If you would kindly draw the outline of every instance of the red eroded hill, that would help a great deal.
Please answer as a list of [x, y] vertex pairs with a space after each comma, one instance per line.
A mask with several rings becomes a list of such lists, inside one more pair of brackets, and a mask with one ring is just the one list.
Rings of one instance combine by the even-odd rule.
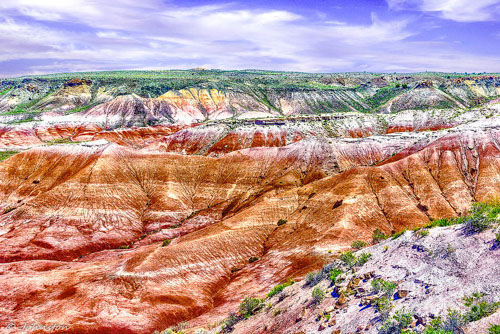
[[[182, 147], [182, 139], [178, 139], [178, 149], [163, 149], [174, 145], [169, 130], [159, 140], [143, 149], [135, 149], [125, 141], [130, 132], [119, 132], [123, 143], [89, 147], [74, 145], [35, 148], [16, 155], [0, 164], [0, 195], [3, 213], [0, 217], [0, 324], [34, 322], [71, 324], [71, 333], [149, 333], [189, 319], [194, 324], [208, 324], [220, 319], [247, 295], [263, 295], [278, 282], [289, 277], [299, 277], [321, 266], [355, 239], [369, 240], [375, 228], [390, 233], [426, 224], [430, 219], [460, 215], [475, 201], [487, 200], [500, 194], [499, 129], [478, 126], [420, 140], [404, 135], [390, 135], [366, 139], [329, 141], [319, 138], [284, 141], [273, 133], [270, 141], [256, 140], [257, 132], [248, 137], [262, 145], [236, 145], [232, 139], [219, 140], [216, 147], [235, 146], [217, 155], [202, 155], [199, 147], [188, 148], [191, 155], [172, 153]], [[286, 224], [276, 224], [282, 218]]]

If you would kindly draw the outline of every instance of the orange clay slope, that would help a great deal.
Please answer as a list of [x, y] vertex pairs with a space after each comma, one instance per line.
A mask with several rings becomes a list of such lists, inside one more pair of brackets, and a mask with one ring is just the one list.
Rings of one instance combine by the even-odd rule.
[[[500, 195], [500, 129], [493, 120], [444, 131], [438, 134], [396, 134], [352, 140], [342, 139], [331, 140], [313, 137], [270, 147], [242, 148], [229, 153], [186, 155], [164, 151], [161, 146], [147, 146], [142, 149], [114, 144], [92, 146], [68, 145], [35, 148], [13, 156], [0, 164], [0, 193], [2, 214], [0, 218], [0, 324], [32, 322], [70, 324], [69, 333], [150, 333], [189, 319], [193, 325], [207, 325], [219, 320], [247, 295], [262, 296], [275, 284], [289, 277], [299, 277], [321, 266], [356, 239], [369, 240], [377, 227], [387, 234], [424, 225], [432, 218], [449, 217], [464, 213], [474, 201], [486, 200]], [[287, 224], [276, 225], [281, 218]]]

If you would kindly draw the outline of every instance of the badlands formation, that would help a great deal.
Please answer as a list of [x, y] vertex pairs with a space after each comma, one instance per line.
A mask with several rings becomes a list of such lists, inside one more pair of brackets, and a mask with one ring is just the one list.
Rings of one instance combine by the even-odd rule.
[[[70, 333], [150, 333], [176, 326], [187, 332], [221, 331], [220, 323], [247, 297], [263, 298], [277, 284], [291, 279], [298, 280], [332, 262], [357, 239], [370, 243], [375, 230], [388, 235], [424, 226], [434, 220], [467, 215], [473, 203], [493, 201], [500, 195], [500, 76], [494, 75], [411, 74], [324, 74], [198, 71], [82, 73], [0, 80], [0, 148], [4, 161], [0, 163], [0, 332], [9, 333], [27, 323], [62, 325], [51, 332]], [[244, 323], [234, 329], [239, 333], [307, 333], [319, 326], [310, 316], [311, 327], [278, 324], [291, 319], [261, 315], [267, 327]], [[437, 314], [446, 311], [447, 305], [433, 305], [439, 296], [429, 302], [415, 299], [411, 307]], [[473, 267], [488, 273], [499, 263], [499, 248], [479, 248], [493, 268]], [[399, 279], [383, 256], [381, 246], [372, 251], [379, 269]], [[337, 318], [344, 333], [356, 332], [352, 315]], [[405, 250], [386, 255], [395, 262], [408, 251], [397, 243], [388, 248]], [[499, 271], [488, 283], [498, 297]], [[445, 300], [452, 303], [463, 298], [458, 293], [452, 298], [447, 294]], [[454, 230], [443, 232], [452, 244]], [[411, 263], [399, 264], [411, 271]], [[363, 312], [363, 325], [370, 320]], [[476, 252], [473, 246], [461, 250]]]

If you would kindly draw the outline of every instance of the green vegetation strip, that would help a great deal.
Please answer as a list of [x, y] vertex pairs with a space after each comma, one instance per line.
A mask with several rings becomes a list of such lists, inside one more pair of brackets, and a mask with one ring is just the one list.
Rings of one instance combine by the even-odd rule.
[[0, 153], [0, 161], [3, 161], [16, 154], [20, 152], [18, 151], [3, 151], [1, 152]]

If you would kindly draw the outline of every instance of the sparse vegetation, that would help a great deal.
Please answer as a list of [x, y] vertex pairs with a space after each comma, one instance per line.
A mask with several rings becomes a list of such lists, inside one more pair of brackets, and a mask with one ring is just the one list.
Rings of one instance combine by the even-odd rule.
[[498, 223], [498, 216], [500, 212], [500, 204], [497, 200], [497, 202], [483, 203], [474, 203], [469, 216], [465, 217], [464, 223], [464, 229], [465, 233], [471, 234], [476, 233], [483, 231], [487, 229], [493, 225], [493, 223]]
[[263, 304], [261, 299], [249, 297], [246, 297], [241, 303], [239, 307], [239, 313], [244, 319], [248, 319], [251, 316], [255, 314], [262, 308]]
[[387, 237], [381, 230], [377, 229], [373, 232], [372, 239], [374, 244], [378, 243], [383, 240], [385, 240]]
[[388, 297], [392, 297], [397, 287], [397, 284], [393, 282], [388, 281], [381, 279], [375, 279], [371, 281], [372, 288], [372, 292], [376, 294], [383, 293], [381, 294]]
[[310, 285], [314, 280], [317, 274], [316, 272], [311, 272], [307, 273], [307, 274], [305, 278], [306, 285]]
[[11, 89], [11, 87], [9, 87], [5, 89], [1, 91], [0, 92], [0, 96], [6, 95]]
[[413, 314], [410, 312], [402, 310], [404, 311], [397, 311], [392, 318], [387, 318], [379, 329], [379, 334], [396, 334], [405, 333], [410, 326], [413, 320]]
[[497, 325], [494, 324], [490, 325], [490, 326], [488, 330], [488, 334], [500, 334], [500, 325]]
[[229, 315], [224, 321], [221, 327], [222, 327], [221, 333], [230, 333], [234, 328], [234, 327], [242, 318], [237, 315], [233, 312], [229, 314]]
[[483, 231], [499, 221], [500, 203], [498, 200], [482, 203], [474, 203], [470, 211], [469, 215], [461, 217], [450, 218], [446, 218], [430, 221], [432, 222], [427, 225], [423, 228], [445, 227], [459, 224], [463, 224], [464, 232], [471, 234]]
[[364, 252], [357, 257], [356, 256], [352, 251], [348, 251], [341, 254], [339, 258], [349, 269], [350, 269], [356, 266], [361, 266], [365, 264], [369, 259], [372, 255], [369, 253]]
[[390, 298], [385, 296], [381, 296], [375, 300], [374, 305], [377, 310], [380, 314], [381, 319], [383, 320], [387, 319], [390, 314], [390, 313], [393, 308], [393, 306], [392, 302]]
[[394, 234], [391, 236], [392, 240], [394, 240], [398, 238], [404, 234], [404, 233], [408, 230], [404, 229], [403, 230], [399, 232]]
[[168, 246], [171, 242], [173, 240], [169, 239], [167, 239], [163, 241], [161, 247], [163, 247]]
[[352, 248], [356, 249], [360, 249], [366, 247], [366, 245], [367, 245], [365, 241], [359, 240], [355, 240], [357, 241], [354, 241], [351, 245]]
[[0, 161], [3, 161], [16, 154], [20, 152], [18, 151], [1, 151], [0, 154]]
[[316, 304], [320, 303], [325, 297], [325, 293], [321, 288], [317, 287], [315, 287], [312, 291], [313, 302]]
[[363, 266], [371, 257], [371, 253], [369, 253], [363, 252], [357, 259], [357, 263], [359, 266]]
[[356, 256], [354, 255], [352, 251], [348, 251], [341, 254], [339, 258], [348, 268], [351, 268], [355, 266], [357, 262]]
[[277, 223], [277, 226], [281, 226], [287, 223], [287, 220], [283, 219], [279, 219]]
[[500, 302], [489, 302], [484, 299], [485, 295], [484, 293], [476, 292], [470, 296], [464, 298], [465, 304], [469, 309], [464, 315], [464, 319], [468, 322], [476, 321], [490, 315], [496, 311], [500, 306]]
[[53, 140], [45, 142], [45, 144], [49, 145], [49, 146], [61, 144], [77, 144], [80, 142], [75, 142], [73, 141], [69, 138], [58, 138]]
[[330, 272], [330, 279], [333, 284], [335, 284], [337, 282], [337, 278], [342, 274], [342, 270], [341, 270], [337, 268], [333, 268]]
[[253, 256], [249, 258], [248, 262], [251, 263], [255, 262], [259, 260], [259, 258], [255, 256]]
[[440, 316], [432, 320], [424, 331], [423, 334], [455, 334], [457, 333], [464, 334], [464, 328], [468, 323], [477, 321], [494, 313], [500, 306], [500, 302], [489, 302], [485, 300], [485, 294], [480, 292], [476, 292], [469, 296], [463, 298], [465, 306], [469, 308], [464, 314], [459, 311], [450, 309], [444, 321]]
[[292, 279], [291, 279], [286, 282], [278, 285], [273, 288], [268, 294], [267, 297], [270, 298], [272, 297], [278, 293], [284, 290], [284, 288], [290, 286], [296, 282]]
[[429, 230], [426, 228], [422, 228], [424, 229], [420, 229], [416, 232], [419, 237], [424, 237], [428, 235], [429, 235]]
[[76, 107], [70, 110], [64, 111], [65, 115], [76, 113], [80, 112], [85, 111], [95, 106], [95, 104], [93, 105], [87, 105]]

